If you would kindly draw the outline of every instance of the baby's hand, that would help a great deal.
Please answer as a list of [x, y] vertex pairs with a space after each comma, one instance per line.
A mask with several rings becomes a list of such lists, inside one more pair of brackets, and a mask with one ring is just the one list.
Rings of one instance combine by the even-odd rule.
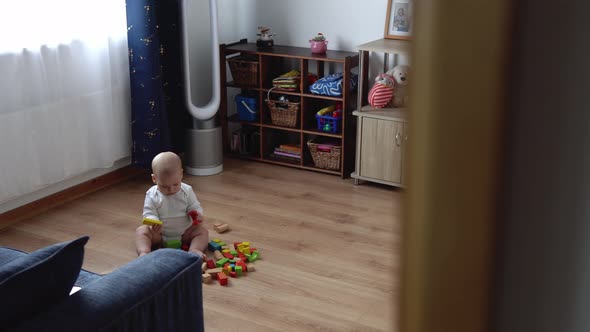
[[158, 224], [157, 224], [150, 226], [152, 227], [152, 231], [156, 232], [157, 233], [161, 233], [162, 225]]

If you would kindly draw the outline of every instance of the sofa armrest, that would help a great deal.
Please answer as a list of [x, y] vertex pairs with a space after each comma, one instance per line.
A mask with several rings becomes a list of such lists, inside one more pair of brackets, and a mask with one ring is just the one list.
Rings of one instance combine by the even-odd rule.
[[35, 317], [17, 328], [16, 331], [31, 331], [36, 330], [55, 331], [204, 331], [203, 319], [201, 257], [180, 250], [170, 249], [160, 249], [137, 259], [91, 283], [62, 302], [50, 311]]

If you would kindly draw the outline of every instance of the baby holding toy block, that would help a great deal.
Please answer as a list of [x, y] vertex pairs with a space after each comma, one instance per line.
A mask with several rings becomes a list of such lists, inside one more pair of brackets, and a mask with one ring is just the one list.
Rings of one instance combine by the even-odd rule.
[[162, 152], [152, 159], [152, 180], [154, 184], [146, 193], [143, 211], [144, 221], [148, 219], [148, 224], [144, 223], [136, 229], [136, 252], [140, 256], [150, 253], [153, 248], [172, 247], [171, 243], [175, 243], [189, 249], [188, 251], [205, 257], [204, 252], [209, 242], [207, 229], [201, 225], [203, 219], [203, 210], [191, 186], [182, 182], [183, 174], [181, 159], [174, 152]]

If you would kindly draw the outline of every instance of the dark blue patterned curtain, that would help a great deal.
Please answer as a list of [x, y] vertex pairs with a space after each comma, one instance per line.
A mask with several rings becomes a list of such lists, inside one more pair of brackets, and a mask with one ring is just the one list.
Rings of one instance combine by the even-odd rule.
[[185, 127], [192, 122], [184, 105], [182, 87], [179, 12], [179, 5], [177, 1], [155, 0], [127, 0], [128, 43], [131, 80], [132, 132], [132, 162], [135, 166], [150, 169], [153, 157], [160, 152], [167, 151], [183, 152]]

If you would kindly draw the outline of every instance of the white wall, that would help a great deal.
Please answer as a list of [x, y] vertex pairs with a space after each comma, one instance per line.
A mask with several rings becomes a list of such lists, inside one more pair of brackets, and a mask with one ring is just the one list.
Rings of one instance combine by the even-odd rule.
[[[299, 0], [295, 1], [277, 0], [217, 0], [219, 12], [219, 27], [220, 43], [231, 43], [247, 37], [250, 42], [256, 41], [257, 27], [261, 25], [270, 27], [275, 34], [274, 44], [304, 47], [309, 47], [309, 39], [319, 32], [323, 33], [329, 41], [328, 49], [356, 52], [358, 45], [383, 37], [387, 4], [387, 0]], [[191, 77], [193, 85], [197, 85], [193, 92], [193, 98], [198, 105], [205, 104], [209, 99], [211, 92], [211, 60], [209, 44], [209, 29], [208, 0], [190, 1], [189, 14], [192, 19], [190, 23], [191, 49]], [[376, 73], [381, 67], [381, 57], [376, 57], [378, 61], [372, 61], [372, 73]], [[399, 58], [396, 63], [409, 64], [409, 58]]]

